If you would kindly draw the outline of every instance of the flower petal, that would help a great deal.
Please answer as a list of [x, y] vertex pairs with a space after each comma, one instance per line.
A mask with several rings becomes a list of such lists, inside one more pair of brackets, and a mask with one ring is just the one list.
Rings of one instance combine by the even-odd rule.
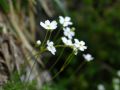
[[40, 25], [44, 28], [46, 29], [46, 24], [45, 24], [42, 22], [40, 22]]

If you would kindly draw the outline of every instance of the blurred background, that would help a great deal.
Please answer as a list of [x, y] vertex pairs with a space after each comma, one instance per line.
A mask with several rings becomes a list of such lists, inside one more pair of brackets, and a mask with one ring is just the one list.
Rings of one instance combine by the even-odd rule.
[[[9, 28], [12, 23], [12, 28], [16, 29], [16, 26], [14, 26], [14, 22], [18, 22], [18, 27], [22, 33], [24, 33], [25, 37], [26, 37], [28, 42], [33, 46], [35, 41], [39, 39], [43, 40], [45, 33], [39, 25], [40, 21], [43, 21], [47, 19], [54, 20], [58, 19], [59, 16], [70, 16], [74, 24], [73, 25], [76, 29], [76, 38], [79, 38], [79, 40], [83, 40], [85, 41], [88, 48], [84, 53], [90, 53], [93, 55], [94, 59], [93, 61], [89, 62], [86, 63], [83, 58], [81, 53], [80, 53], [75, 57], [73, 59], [66, 69], [62, 72], [52, 81], [52, 85], [44, 84], [45, 90], [120, 90], [120, 86], [119, 85], [119, 89], [114, 89], [113, 79], [118, 78], [120, 83], [120, 78], [117, 73], [120, 69], [120, 16], [120, 0], [0, 0], [0, 16], [2, 17], [1, 22], [4, 22], [9, 29], [9, 33], [11, 29]], [[45, 69], [48, 70], [54, 63], [56, 59], [59, 55], [59, 51], [56, 56], [52, 56], [47, 54], [46, 54], [42, 56], [42, 60], [46, 67]], [[64, 61], [65, 56], [68, 52], [70, 50], [67, 50], [60, 60], [55, 66], [54, 69], [49, 73], [54, 76], [56, 72], [58, 72]], [[102, 85], [100, 84], [104, 85], [105, 89], [98, 89], [99, 85]], [[14, 30], [12, 31], [13, 35], [20, 33]], [[12, 9], [11, 11], [11, 7], [13, 7], [14, 11], [14, 17], [13, 16], [13, 12], [11, 15]], [[49, 61], [45, 60], [49, 57]], [[17, 18], [15, 19], [13, 18], [15, 17]], [[48, 55], [47, 58], [46, 57], [46, 55]], [[11, 5], [12, 2], [12, 6]]]

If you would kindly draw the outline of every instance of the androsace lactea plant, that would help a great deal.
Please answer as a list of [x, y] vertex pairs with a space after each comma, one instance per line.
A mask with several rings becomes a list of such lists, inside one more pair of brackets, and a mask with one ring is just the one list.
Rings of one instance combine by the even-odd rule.
[[[79, 51], [83, 51], [82, 52], [86, 50], [87, 48], [87, 46], [86, 46], [84, 41], [82, 39], [81, 41], [76, 38], [74, 38], [75, 36], [75, 28], [70, 26], [74, 24], [71, 22], [71, 18], [67, 16], [66, 17], [60, 16], [59, 17], [59, 22], [56, 22], [54, 19], [53, 21], [47, 20], [43, 22], [40, 22], [40, 26], [46, 30], [46, 32], [47, 32], [45, 37], [42, 43], [41, 42], [39, 39], [36, 43], [38, 47], [39, 45], [40, 49], [41, 54], [42, 53], [46, 51], [52, 52], [50, 53], [54, 55], [55, 55], [57, 51], [57, 48], [67, 48], [65, 47], [71, 48], [73, 52], [72, 53], [72, 54], [77, 55]], [[62, 28], [61, 32], [62, 31], [63, 31], [63, 33], [61, 37], [59, 38], [60, 40], [63, 44], [62, 45], [59, 41], [58, 43], [54, 42], [53, 43], [54, 39], [52, 41], [51, 36], [51, 34], [54, 30], [61, 31], [56, 29], [59, 27], [58, 26], [58, 24], [63, 25], [61, 26]], [[90, 61], [94, 59], [91, 54], [83, 54], [83, 56], [86, 61]], [[67, 61], [65, 61], [65, 65], [66, 63], [70, 58], [71, 60], [71, 56], [72, 55], [68, 56]], [[58, 32], [58, 36], [59, 34], [60, 32]], [[58, 60], [59, 59], [57, 59], [56, 64]], [[50, 34], [48, 34], [49, 32]], [[56, 40], [56, 37], [55, 38]]]

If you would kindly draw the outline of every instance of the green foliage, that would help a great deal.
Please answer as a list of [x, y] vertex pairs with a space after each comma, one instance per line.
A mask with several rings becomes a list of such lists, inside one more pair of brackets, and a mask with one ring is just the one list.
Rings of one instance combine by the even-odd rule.
[[28, 82], [26, 83], [21, 81], [19, 76], [16, 72], [15, 74], [12, 74], [11, 80], [7, 82], [9, 83], [5, 84], [2, 88], [4, 89], [2, 90], [36, 90], [36, 82], [34, 81], [30, 83]]
[[[96, 90], [97, 86], [99, 83], [103, 83], [105, 85], [106, 89], [107, 90], [113, 90], [112, 85], [112, 81], [113, 77], [116, 77], [116, 73], [120, 68], [119, 69], [120, 63], [120, 29], [120, 1], [118, 0], [112, 1], [114, 0], [71, 0], [67, 0], [66, 5], [67, 3], [67, 8], [70, 16], [71, 16], [75, 26], [77, 30], [76, 29], [77, 38], [79, 38], [81, 40], [85, 40], [88, 46], [88, 51], [85, 52], [87, 53], [91, 53], [95, 57], [94, 61], [83, 66], [79, 71], [75, 77], [73, 77], [73, 80], [68, 83], [68, 86], [71, 86], [72, 83], [72, 89], [70, 90]], [[81, 54], [76, 58], [71, 62], [71, 63], [62, 77], [64, 77], [67, 75], [71, 75], [74, 71], [79, 65], [83, 59]]]
[[55, 84], [51, 85], [44, 85], [42, 89], [43, 90], [66, 90], [65, 87], [62, 86], [58, 84]]
[[69, 79], [63, 78], [65, 79], [58, 80], [60, 81], [52, 84], [45, 84], [42, 89], [43, 90], [67, 90], [67, 87], [66, 89], [68, 82], [69, 84], [70, 79]]
[[6, 14], [7, 12], [8, 14], [9, 8], [9, 6], [7, 0], [0, 0], [0, 6]]

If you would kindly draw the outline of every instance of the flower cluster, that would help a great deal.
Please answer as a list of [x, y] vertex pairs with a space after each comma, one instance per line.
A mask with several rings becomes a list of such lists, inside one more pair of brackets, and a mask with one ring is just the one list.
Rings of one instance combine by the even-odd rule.
[[78, 39], [74, 39], [74, 44], [71, 39], [67, 39], [66, 37], [62, 37], [62, 40], [65, 45], [72, 48], [74, 52], [75, 56], [76, 54], [77, 56], [78, 50], [83, 51], [88, 48], [87, 47], [86, 45], [85, 47], [85, 42], [83, 41], [79, 41]]
[[98, 86], [98, 90], [105, 90], [105, 88], [103, 84], [99, 84]]
[[71, 18], [67, 16], [65, 17], [59, 16], [59, 21], [61, 25], [62, 23], [63, 27], [64, 27], [74, 24], [71, 22]]
[[[63, 32], [63, 37], [62, 35], [61, 39], [64, 45], [59, 45], [62, 46], [69, 47], [73, 49], [74, 54], [77, 55], [78, 53], [78, 51], [85, 51], [87, 48], [87, 46], [86, 46], [84, 41], [81, 40], [80, 42], [78, 39], [74, 38], [75, 34], [75, 28], [70, 26], [74, 24], [71, 22], [71, 18], [67, 16], [66, 17], [60, 16], [59, 17], [59, 22], [62, 26]], [[58, 23], [55, 21], [46, 20], [45, 22], [40, 22], [40, 25], [45, 29], [52, 32], [53, 30], [57, 29], [57, 27]], [[47, 42], [46, 46], [47, 45], [46, 49], [52, 53], [54, 56], [56, 52], [56, 46], [58, 45], [54, 45], [54, 44], [50, 39], [49, 41], [50, 37], [47, 41]], [[90, 54], [83, 54], [83, 57], [88, 61], [90, 61], [94, 59]], [[39, 39], [37, 42], [37, 45], [40, 45], [41, 43], [41, 42]]]

